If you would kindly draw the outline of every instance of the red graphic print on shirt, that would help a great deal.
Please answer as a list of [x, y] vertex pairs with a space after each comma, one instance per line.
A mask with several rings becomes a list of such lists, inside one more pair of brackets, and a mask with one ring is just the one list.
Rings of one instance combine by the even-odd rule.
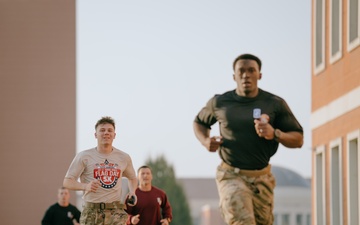
[[101, 184], [102, 187], [105, 188], [109, 189], [114, 187], [117, 183], [117, 182], [120, 177], [121, 171], [122, 170], [118, 169], [118, 164], [110, 163], [109, 163], [106, 159], [104, 163], [98, 163], [94, 166], [96, 166], [96, 168], [94, 168], [94, 178], [100, 180]]

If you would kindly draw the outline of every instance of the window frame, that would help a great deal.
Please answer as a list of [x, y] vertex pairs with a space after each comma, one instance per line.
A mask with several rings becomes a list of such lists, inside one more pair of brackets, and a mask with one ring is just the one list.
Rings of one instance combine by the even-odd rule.
[[[329, 180], [330, 188], [330, 200], [329, 198], [330, 206], [330, 224], [333, 225], [337, 225], [342, 223], [343, 217], [343, 202], [344, 200], [342, 192], [342, 142], [341, 138], [338, 138], [330, 142], [329, 146], [330, 166], [330, 177], [329, 175], [330, 182]], [[337, 169], [338, 180], [334, 180], [334, 176], [337, 175], [333, 173], [334, 161], [334, 157], [338, 157], [338, 165]], [[334, 222], [333, 220], [333, 216], [335, 216], [335, 210], [338, 210], [339, 215], [339, 222]], [[338, 194], [338, 203], [337, 201], [334, 205], [334, 198], [333, 194]], [[338, 193], [333, 193], [335, 189], [333, 185], [339, 185], [338, 188]], [[333, 154], [333, 149], [337, 147], [338, 149], [337, 156]]]
[[[326, 22], [325, 13], [325, 0], [314, 0], [313, 3], [313, 9], [314, 7], [313, 16], [314, 20], [313, 21], [313, 45], [314, 47], [313, 52], [313, 56], [314, 74], [316, 75], [323, 71], [325, 68], [325, 20]], [[318, 54], [321, 54], [322, 59], [318, 66], [317, 64], [317, 41], [316, 43], [317, 37], [317, 23], [316, 16], [317, 8], [316, 6], [318, 1], [321, 1], [321, 13], [322, 11], [321, 24], [322, 28], [321, 29], [321, 52]]]
[[[330, 41], [329, 50], [329, 55], [330, 63], [332, 64], [339, 60], [342, 56], [342, 11], [342, 0], [330, 0], [330, 8], [329, 19], [330, 23], [329, 30], [329, 37]], [[339, 5], [338, 17], [339, 15], [338, 22], [338, 28], [339, 32], [338, 33], [339, 49], [334, 55], [333, 52], [333, 34], [332, 36], [333, 28], [333, 18], [334, 20], [333, 11], [333, 3], [334, 1], [338, 1]]]
[[[315, 216], [314, 215], [315, 224], [321, 225], [325, 225], [326, 223], [326, 190], [325, 186], [326, 182], [326, 173], [325, 169], [326, 155], [326, 150], [325, 145], [322, 145], [315, 148], [315, 156], [314, 165], [315, 163], [314, 170], [315, 170], [314, 174], [315, 190], [314, 192], [315, 206], [314, 210]], [[320, 171], [322, 176], [321, 179], [321, 186], [320, 188], [318, 184], [317, 186], [318, 178], [317, 176], [318, 172], [317, 158], [320, 154], [322, 156], [321, 161], [322, 159], [321, 171]], [[322, 202], [320, 203], [316, 200], [318, 199], [317, 197], [319, 193], [322, 197]], [[322, 212], [318, 212], [318, 205], [321, 204], [321, 206]], [[318, 221], [318, 216], [321, 216], [322, 221]], [[322, 222], [322, 224], [319, 223]]]
[[350, 41], [350, 4], [351, 0], [348, 0], [347, 4], [348, 6], [347, 11], [348, 9], [347, 20], [347, 48], [348, 52], [350, 52], [356, 48], [360, 45], [360, 0], [353, 0], [358, 2], [358, 11], [357, 9], [358, 15], [357, 21], [358, 29], [358, 33], [356, 38], [352, 41]]
[[[358, 185], [357, 189], [358, 193], [357, 206], [358, 207], [357, 211], [359, 211], [360, 209], [360, 158], [360, 130], [355, 130], [347, 135], [346, 140], [347, 146], [346, 150], [347, 160], [346, 173], [348, 178], [347, 181], [347, 191], [346, 189], [347, 195], [347, 200], [348, 198], [347, 205], [348, 210], [347, 215], [347, 219], [349, 224], [353, 223], [351, 214], [350, 207], [352, 207], [351, 202], [352, 196], [350, 196], [351, 179], [350, 172], [350, 159], [352, 156], [350, 153], [350, 142], [354, 140], [357, 140], [357, 181]], [[360, 222], [360, 215], [358, 212], [357, 217], [358, 221], [356, 222]]]

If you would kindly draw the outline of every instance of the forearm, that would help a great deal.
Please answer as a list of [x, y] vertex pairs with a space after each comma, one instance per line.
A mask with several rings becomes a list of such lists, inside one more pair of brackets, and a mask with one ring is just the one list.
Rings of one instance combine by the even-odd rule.
[[165, 207], [161, 210], [163, 211], [162, 215], [164, 219], [165, 217], [168, 221], [169, 222], [173, 221], [172, 220], [172, 210], [169, 204], [167, 204], [166, 207]]
[[46, 217], [45, 216], [41, 222], [41, 225], [50, 225], [53, 223]]
[[210, 129], [198, 123], [194, 122], [193, 123], [193, 127], [196, 138], [200, 141], [201, 144], [205, 145], [206, 141], [206, 139], [210, 137]]
[[135, 191], [137, 187], [138, 183], [137, 179], [135, 178], [133, 179], [129, 179], [128, 185], [129, 189], [129, 192], [135, 194]]
[[79, 222], [75, 219], [77, 218], [73, 218], [72, 221], [73, 225], [79, 225]]
[[63, 182], [63, 186], [68, 189], [77, 191], [82, 190], [86, 190], [86, 185], [88, 184], [84, 183], [81, 183], [73, 179], [69, 178], [65, 178]]
[[127, 222], [126, 220], [126, 225], [131, 225], [132, 223], [131, 222], [132, 214], [131, 216], [128, 212]]
[[303, 144], [303, 134], [299, 132], [281, 132], [281, 134], [279, 138], [278, 137], [278, 142], [285, 146], [285, 147], [292, 148], [301, 148]]

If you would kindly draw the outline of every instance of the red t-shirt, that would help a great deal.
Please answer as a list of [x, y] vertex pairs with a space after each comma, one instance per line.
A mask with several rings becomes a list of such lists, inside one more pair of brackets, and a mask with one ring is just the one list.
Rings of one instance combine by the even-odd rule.
[[172, 210], [170, 204], [164, 191], [153, 186], [150, 191], [142, 191], [138, 188], [136, 189], [137, 203], [135, 206], [131, 206], [127, 205], [127, 209], [126, 210], [129, 215], [127, 222], [127, 224], [131, 224], [131, 218], [139, 213], [139, 221], [138, 225], [161, 225], [160, 220], [164, 218], [168, 218], [172, 220]]

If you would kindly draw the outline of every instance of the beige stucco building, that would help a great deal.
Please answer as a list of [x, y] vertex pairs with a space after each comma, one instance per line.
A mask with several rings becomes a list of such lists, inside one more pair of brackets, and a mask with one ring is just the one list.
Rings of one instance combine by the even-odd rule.
[[0, 0], [0, 149], [0, 177], [1, 181], [0, 190], [0, 212], [1, 224], [16, 225], [20, 224], [35, 225], [40, 224], [43, 214], [49, 206], [57, 201], [57, 188], [61, 186], [66, 170], [76, 151], [76, 92], [75, 11], [75, 1], [71, 0], [52, 1], [40, 0], [25, 1], [21, 0]]

